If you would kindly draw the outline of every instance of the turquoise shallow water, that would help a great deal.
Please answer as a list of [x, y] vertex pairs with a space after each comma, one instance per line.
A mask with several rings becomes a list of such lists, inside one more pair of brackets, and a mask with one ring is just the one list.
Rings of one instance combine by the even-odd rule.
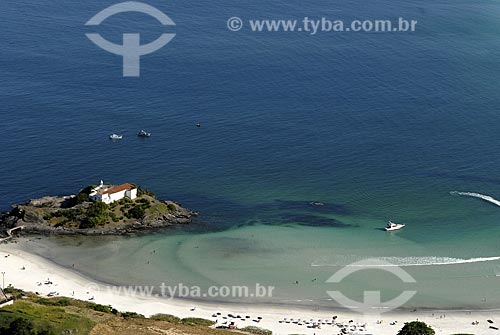
[[[246, 285], [253, 288], [257, 284], [276, 287], [272, 298], [219, 298], [215, 300], [261, 303], [309, 305], [328, 307], [339, 307], [325, 292], [338, 289], [347, 296], [361, 300], [363, 291], [380, 290], [385, 299], [393, 298], [404, 290], [417, 290], [418, 294], [404, 307], [455, 308], [495, 308], [499, 302], [498, 282], [500, 274], [500, 253], [496, 245], [478, 245], [477, 240], [488, 240], [489, 235], [498, 233], [498, 229], [480, 232], [472, 230], [457, 248], [456, 241], [429, 240], [425, 242], [414, 242], [416, 228], [390, 234], [378, 230], [378, 226], [359, 219], [358, 226], [343, 228], [308, 227], [295, 225], [275, 226], [254, 225], [212, 233], [182, 234], [162, 234], [153, 236], [129, 238], [105, 238], [100, 240], [62, 239], [52, 239], [29, 243], [30, 249], [67, 266], [76, 265], [77, 270], [102, 281], [125, 285], [152, 285], [158, 287], [163, 283], [174, 286], [178, 284], [201, 286], [204, 290], [211, 286]], [[340, 284], [326, 283], [327, 279], [346, 265], [373, 257], [378, 258], [399, 266], [415, 278], [417, 284], [403, 284], [394, 276], [375, 270], [364, 270], [352, 275]]]
[[[498, 1], [339, 1], [334, 4], [325, 0], [280, 2], [259, 0], [246, 4], [217, 0], [208, 3], [188, 1], [148, 1], [173, 17], [177, 36], [170, 46], [143, 59], [143, 74], [138, 81], [121, 78], [120, 58], [100, 51], [86, 39], [84, 22], [113, 1], [1, 1], [0, 28], [5, 42], [0, 51], [0, 129], [4, 135], [0, 139], [0, 207], [48, 194], [68, 194], [101, 179], [111, 182], [136, 182], [156, 192], [162, 198], [173, 198], [202, 213], [196, 225], [146, 237], [81, 240], [67, 239], [45, 241], [33, 249], [67, 266], [77, 262], [79, 270], [103, 280], [120, 283], [169, 281], [204, 285], [229, 282], [264, 283], [278, 287], [272, 302], [328, 305], [325, 280], [341, 266], [357, 260], [377, 256], [401, 265], [417, 279], [419, 293], [408, 306], [461, 307], [496, 307], [500, 301], [496, 286], [499, 261], [471, 262], [463, 260], [500, 256], [499, 235], [500, 207], [477, 199], [450, 195], [451, 191], [479, 192], [500, 199], [498, 139], [499, 130], [500, 30]], [[320, 16], [345, 19], [410, 17], [419, 21], [417, 32], [410, 34], [356, 34], [348, 35], [254, 34], [246, 30], [236, 33], [226, 30], [226, 19], [237, 14], [244, 18]], [[98, 31], [117, 42], [124, 30], [142, 32], [145, 38], [155, 39], [161, 31], [154, 21], [143, 17], [122, 15], [116, 17]], [[361, 273], [343, 288], [354, 297], [362, 294], [360, 288], [384, 287], [389, 295], [401, 289], [391, 278]], [[389, 235], [379, 230], [390, 219], [408, 224], [404, 231]], [[143, 127], [154, 134], [146, 142], [135, 139], [135, 132]], [[106, 139], [111, 132], [124, 132], [125, 140], [114, 144]], [[325, 207], [309, 206], [310, 201], [324, 201]], [[159, 250], [157, 256], [149, 257], [151, 249]]]

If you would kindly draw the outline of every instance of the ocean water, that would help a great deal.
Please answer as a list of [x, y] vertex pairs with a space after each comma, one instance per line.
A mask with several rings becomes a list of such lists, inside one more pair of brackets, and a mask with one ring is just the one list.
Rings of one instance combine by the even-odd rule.
[[[65, 1], [3, 0], [0, 4], [0, 30], [3, 36], [0, 51], [0, 153], [0, 209], [39, 195], [76, 193], [80, 187], [103, 180], [111, 182], [136, 182], [156, 192], [162, 198], [172, 198], [203, 214], [195, 225], [143, 237], [91, 239], [46, 239], [32, 243], [32, 249], [66, 266], [76, 262], [78, 270], [103, 281], [125, 284], [133, 283], [250, 284], [257, 282], [277, 286], [276, 295], [265, 303], [334, 305], [326, 293], [332, 286], [324, 282], [343, 265], [371, 257], [380, 257], [402, 267], [416, 278], [418, 293], [406, 306], [411, 307], [496, 307], [500, 301], [497, 273], [500, 269], [500, 208], [493, 203], [449, 192], [474, 192], [500, 199], [498, 138], [499, 130], [500, 30], [500, 4], [495, 1], [309, 1], [254, 1], [245, 3], [217, 0], [208, 2], [148, 0], [175, 20], [175, 39], [163, 49], [141, 59], [141, 78], [121, 78], [121, 59], [94, 46], [84, 35], [96, 29], [110, 41], [119, 42], [123, 32], [140, 32], [145, 40], [154, 40], [163, 30], [151, 17], [133, 13], [117, 15], [97, 28], [84, 27], [84, 22], [115, 1]], [[230, 32], [225, 21], [234, 15], [245, 19], [323, 17], [342, 20], [403, 17], [420, 21], [415, 33], [323, 33], [319, 34]], [[360, 273], [341, 288], [354, 297], [373, 287], [395, 295], [401, 288], [397, 280]], [[408, 224], [404, 230], [390, 235], [380, 230], [389, 219]], [[138, 140], [134, 132], [143, 128], [154, 133], [150, 139]], [[112, 142], [106, 138], [111, 132], [124, 132], [124, 141]], [[322, 201], [325, 207], [310, 206], [311, 201]], [[131, 262], [141, 271], [129, 272]]]

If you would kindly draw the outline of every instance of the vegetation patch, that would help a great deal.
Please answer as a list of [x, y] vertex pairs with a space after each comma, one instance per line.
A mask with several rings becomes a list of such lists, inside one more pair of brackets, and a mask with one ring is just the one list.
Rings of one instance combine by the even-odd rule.
[[141, 314], [139, 314], [135, 312], [122, 312], [121, 315], [121, 317], [126, 318], [145, 318], [145, 316]]
[[247, 332], [252, 334], [263, 335], [272, 335], [273, 333], [272, 331], [265, 329], [253, 326], [248, 326], [246, 327], [241, 329], [242, 331]]
[[[157, 314], [148, 319], [139, 314], [131, 312], [119, 312], [110, 306], [96, 304], [91, 302], [62, 297], [43, 298], [33, 293], [24, 292], [9, 286], [6, 290], [23, 298], [14, 301], [14, 304], [0, 309], [0, 335], [58, 335], [62, 334], [85, 335], [148, 335], [171, 334], [210, 335], [234, 335], [234, 332], [220, 329], [213, 329], [208, 326], [214, 325], [213, 321], [197, 318], [180, 319], [174, 316], [166, 314]], [[271, 334], [266, 332], [254, 334]]]
[[158, 321], [164, 321], [172, 323], [180, 323], [181, 321], [181, 319], [175, 316], [168, 314], [155, 314], [150, 317], [150, 319]]
[[88, 303], [87, 306], [89, 308], [95, 311], [96, 311], [109, 314], [118, 314], [118, 310], [117, 310], [111, 306], [109, 306], [98, 304], [92, 303]]
[[116, 198], [122, 198], [109, 204], [101, 201], [97, 201], [89, 195], [96, 189], [91, 185], [82, 190], [75, 196], [45, 196], [41, 198], [31, 199], [23, 204], [13, 205], [13, 209], [0, 216], [0, 231], [5, 232], [9, 229], [23, 226], [23, 230], [16, 230], [16, 234], [29, 234], [38, 233], [43, 234], [66, 235], [84, 234], [89, 235], [124, 235], [139, 231], [157, 229], [170, 226], [188, 224], [192, 223], [191, 218], [199, 213], [193, 212], [174, 202], [158, 200], [152, 192], [144, 189], [138, 189], [138, 195], [133, 200], [125, 195], [129, 193], [116, 194]]
[[215, 324], [215, 322], [213, 321], [201, 318], [183, 318], [181, 321], [182, 324], [190, 325], [195, 326], [193, 325], [204, 326], [211, 326]]
[[67, 298], [58, 298], [50, 299], [44, 298], [40, 298], [35, 301], [37, 304], [49, 306], [67, 306], [71, 305], [71, 301]]
[[109, 218], [109, 206], [103, 202], [97, 201], [92, 203], [92, 205], [88, 208], [87, 212], [87, 216], [86, 220], [84, 220], [80, 226], [82, 228], [94, 228], [103, 225], [107, 223]]
[[54, 306], [42, 305], [28, 301], [17, 300], [14, 304], [0, 309], [0, 335], [51, 335], [67, 333], [69, 331], [80, 334], [87, 334], [95, 324], [93, 321], [75, 314], [67, 313], [63, 308]]
[[423, 322], [415, 321], [413, 322], [405, 323], [404, 327], [398, 332], [398, 335], [435, 335], [435, 331], [425, 323]]

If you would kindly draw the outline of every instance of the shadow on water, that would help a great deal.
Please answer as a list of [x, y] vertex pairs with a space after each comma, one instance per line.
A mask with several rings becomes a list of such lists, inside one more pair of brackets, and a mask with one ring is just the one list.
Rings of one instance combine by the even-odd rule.
[[267, 220], [262, 222], [263, 224], [270, 225], [291, 225], [295, 224], [303, 226], [318, 227], [330, 227], [343, 228], [352, 227], [352, 225], [348, 224], [336, 219], [305, 213], [285, 213], [276, 217], [271, 217]]
[[223, 236], [212, 237], [200, 243], [202, 248], [211, 250], [211, 256], [220, 259], [236, 259], [241, 256], [256, 255], [264, 255], [272, 253], [272, 249], [268, 248], [254, 239], [254, 235], [251, 235], [246, 238], [231, 237]]
[[183, 204], [199, 212], [201, 215], [193, 220], [194, 224], [185, 226], [173, 227], [167, 229], [170, 231], [177, 231], [180, 233], [199, 233], [218, 232], [234, 228], [260, 224], [282, 226], [296, 225], [316, 227], [331, 227], [340, 228], [353, 227], [351, 225], [331, 216], [345, 216], [353, 213], [345, 205], [341, 204], [312, 202], [313, 201], [301, 201], [279, 200], [253, 205], [248, 205], [240, 204], [230, 200], [219, 198], [207, 198], [199, 197], [184, 197], [189, 200]]
[[275, 201], [257, 206], [256, 210], [257, 209], [268, 210], [285, 210], [289, 211], [292, 210], [309, 211], [317, 213], [329, 214], [342, 215], [348, 215], [353, 213], [344, 205], [340, 204], [327, 203], [308, 201], [275, 200]]

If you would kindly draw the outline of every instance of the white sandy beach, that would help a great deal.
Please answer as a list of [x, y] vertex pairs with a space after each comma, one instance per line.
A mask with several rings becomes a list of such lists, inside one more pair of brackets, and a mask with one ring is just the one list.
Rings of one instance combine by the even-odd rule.
[[[350, 320], [355, 320], [351, 325], [366, 324], [366, 328], [358, 328], [352, 334], [366, 334], [389, 335], [396, 334], [405, 322], [416, 320], [423, 321], [433, 327], [437, 334], [471, 333], [476, 334], [500, 334], [500, 331], [489, 328], [490, 324], [485, 320], [490, 319], [494, 321], [494, 326], [500, 326], [500, 311], [424, 311], [387, 313], [380, 317], [363, 315], [341, 311], [337, 312], [287, 308], [203, 303], [177, 299], [137, 296], [127, 296], [116, 292], [110, 292], [105, 285], [95, 283], [81, 275], [38, 256], [24, 251], [17, 244], [2, 244], [0, 248], [0, 271], [5, 273], [5, 286], [11, 285], [15, 287], [45, 295], [55, 291], [59, 295], [84, 300], [91, 300], [100, 304], [111, 305], [121, 311], [132, 311], [148, 316], [158, 313], [171, 314], [180, 317], [199, 317], [221, 322], [232, 321], [240, 328], [252, 325], [272, 330], [274, 334], [340, 334], [340, 327], [326, 324], [319, 329], [308, 328], [304, 325], [282, 322], [285, 318], [310, 322], [311, 320], [331, 323], [333, 314], [338, 316], [337, 322], [346, 323]], [[244, 321], [222, 318], [230, 314], [252, 317]], [[475, 320], [479, 321], [479, 325], [471, 325]], [[220, 316], [216, 318], [211, 316], [219, 312]], [[259, 317], [263, 319], [258, 323], [254, 322]], [[384, 321], [380, 324], [376, 324], [379, 318]], [[395, 325], [389, 324], [397, 320]], [[48, 280], [52, 284], [45, 284]]]

